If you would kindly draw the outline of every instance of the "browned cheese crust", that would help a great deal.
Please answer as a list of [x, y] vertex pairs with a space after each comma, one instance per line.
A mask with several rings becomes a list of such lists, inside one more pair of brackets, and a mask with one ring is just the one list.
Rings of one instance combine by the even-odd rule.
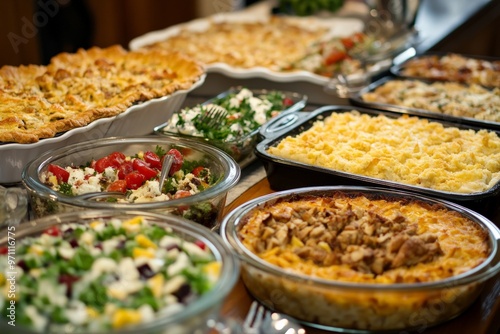
[[134, 104], [169, 95], [177, 91], [190, 88], [204, 74], [204, 67], [197, 61], [177, 52], [168, 52], [157, 50], [129, 52], [119, 46], [113, 46], [106, 48], [95, 47], [87, 50], [81, 49], [74, 54], [64, 53], [56, 55], [48, 66], [5, 66], [0, 69], [0, 142], [34, 143], [43, 138], [53, 137], [58, 133], [87, 125], [97, 119], [118, 115]]
[[290, 68], [291, 64], [306, 55], [307, 47], [318, 40], [326, 34], [328, 30], [324, 27], [306, 27], [305, 24], [300, 24], [295, 20], [273, 16], [266, 22], [210, 22], [206, 30], [198, 31], [183, 29], [177, 34], [165, 40], [146, 46], [147, 49], [179, 50], [201, 61], [206, 64], [221, 63], [240, 68], [264, 67], [276, 71], [281, 71], [286, 68]]
[[469, 57], [457, 54], [452, 53], [441, 56], [439, 55], [430, 55], [417, 57], [408, 61], [401, 69], [401, 74], [406, 76], [445, 81], [455, 81], [470, 84], [477, 84], [489, 87], [500, 87], [500, 60], [491, 60]]
[[490, 253], [488, 234], [479, 225], [458, 213], [439, 205], [431, 205], [418, 201], [370, 198], [361, 194], [352, 196], [336, 193], [331, 196], [299, 196], [286, 199], [254, 209], [245, 218], [238, 235], [245, 246], [265, 261], [291, 272], [331, 280], [368, 283], [410, 283], [436, 281], [464, 273], [482, 263]]

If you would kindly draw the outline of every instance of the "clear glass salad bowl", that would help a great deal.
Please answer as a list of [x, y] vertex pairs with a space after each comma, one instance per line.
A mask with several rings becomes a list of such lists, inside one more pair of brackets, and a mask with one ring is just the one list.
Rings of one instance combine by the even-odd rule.
[[[31, 208], [35, 217], [40, 217], [50, 214], [87, 209], [127, 209], [152, 211], [160, 213], [172, 213], [211, 228], [216, 228], [219, 224], [228, 192], [239, 180], [241, 170], [238, 164], [227, 154], [221, 150], [208, 144], [183, 138], [174, 138], [154, 136], [143, 137], [118, 137], [94, 140], [72, 145], [45, 153], [27, 164], [22, 173], [22, 181], [29, 193]], [[75, 196], [71, 196], [55, 190], [42, 180], [42, 175], [47, 172], [50, 165], [67, 166], [88, 166], [91, 162], [116, 152], [120, 152], [128, 156], [133, 156], [148, 151], [154, 151], [159, 147], [166, 152], [172, 147], [183, 152], [183, 160], [185, 164], [202, 162], [206, 168], [210, 170], [212, 181], [210, 186], [199, 192], [186, 197], [159, 200], [143, 202], [131, 202], [86, 200]]]
[[[237, 259], [224, 244], [219, 235], [202, 226], [190, 223], [179, 216], [142, 211], [122, 210], [87, 210], [52, 215], [19, 224], [12, 230], [3, 227], [0, 239], [0, 247], [9, 249], [9, 253], [2, 253], [0, 256], [6, 258], [12, 249], [16, 249], [15, 260], [12, 264], [2, 260], [0, 273], [8, 278], [16, 271], [15, 280], [3, 280], [0, 284], [4, 288], [13, 284], [19, 288], [12, 293], [17, 295], [10, 299], [5, 295], [0, 297], [4, 307], [14, 309], [0, 319], [0, 332], [28, 334], [41, 333], [80, 333], [95, 334], [114, 333], [118, 334], [133, 333], [153, 334], [172, 333], [180, 334], [209, 333], [212, 323], [222, 321], [219, 316], [221, 306], [239, 278], [239, 263]], [[83, 291], [76, 285], [84, 280], [85, 275], [96, 270], [97, 261], [116, 259], [116, 251], [127, 257], [127, 246], [114, 248], [112, 252], [108, 253], [104, 244], [106, 240], [124, 237], [119, 235], [105, 237], [106, 230], [99, 230], [95, 225], [97, 221], [108, 222], [115, 227], [116, 221], [122, 222], [122, 229], [127, 221], [134, 221], [137, 217], [146, 220], [149, 226], [155, 226], [174, 235], [183, 251], [193, 255], [197, 253], [182, 247], [187, 242], [199, 246], [211, 256], [209, 261], [220, 264], [210, 275], [214, 275], [209, 289], [193, 298], [186, 298], [181, 308], [161, 314], [162, 308], [149, 318], [142, 318], [141, 322], [114, 328], [115, 322], [108, 323], [106, 317], [116, 320], [115, 315], [121, 309], [107, 308], [97, 316], [112, 328], [83, 329], [74, 323], [58, 323], [54, 320], [49, 320], [42, 331], [36, 331], [24, 323], [28, 313], [22, 311], [31, 305], [38, 305], [39, 315], [45, 310], [50, 310], [54, 303], [61, 300], [56, 294], [62, 290], [57, 288], [42, 304], [36, 304], [36, 298], [44, 293], [39, 287], [27, 304], [25, 298], [29, 291], [20, 291], [21, 286], [27, 286], [30, 277], [36, 277], [36, 271], [44, 272], [34, 284], [56, 287], [64, 286], [59, 279], [65, 275], [50, 269], [64, 267], [56, 262], [66, 261], [62, 257], [61, 244], [69, 239], [70, 244], [75, 241], [72, 233], [83, 226], [96, 235], [94, 246], [104, 245], [100, 251], [92, 245], [93, 262], [91, 267], [72, 274], [81, 278], [72, 283], [72, 293], [66, 292], [70, 305], [79, 290], [81, 298]], [[22, 249], [33, 247], [35, 243], [26, 244], [25, 239], [41, 237], [48, 245], [44, 257], [49, 253], [53, 256], [50, 267], [34, 268], [28, 263], [29, 249], [26, 253]], [[111, 279], [119, 277], [125, 273], [100, 268]], [[51, 245], [47, 235], [59, 237], [59, 246]], [[67, 260], [68, 264], [77, 263], [72, 260], [83, 245], [79, 245], [71, 259]], [[162, 247], [162, 241], [155, 243], [163, 250], [168, 251], [170, 247]], [[194, 284], [194, 279], [186, 275], [187, 284]], [[43, 316], [55, 320], [54, 314], [49, 312]], [[84, 301], [88, 309], [92, 307], [88, 299], [79, 299]], [[123, 282], [123, 291], [127, 288], [126, 284], [133, 284], [131, 280]], [[143, 280], [141, 267], [133, 267], [133, 271], [139, 271]], [[170, 264], [164, 262], [163, 266], [176, 266], [176, 261]], [[92, 323], [94, 318], [89, 315], [89, 320], [81, 324]], [[165, 277], [165, 283], [169, 282], [170, 277]], [[66, 315], [71, 306], [66, 306]], [[137, 258], [134, 257], [133, 263], [137, 264]], [[108, 295], [111, 288], [107, 285]], [[133, 234], [128, 242], [133, 241]], [[13, 232], [16, 239], [11, 238]]]

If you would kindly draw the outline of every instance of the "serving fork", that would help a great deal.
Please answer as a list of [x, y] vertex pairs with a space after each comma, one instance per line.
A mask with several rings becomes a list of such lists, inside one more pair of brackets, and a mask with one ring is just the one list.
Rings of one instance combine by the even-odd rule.
[[197, 122], [203, 124], [208, 127], [211, 128], [215, 127], [219, 124], [225, 119], [227, 118], [227, 112], [225, 109], [218, 107], [209, 107], [206, 112], [200, 116], [197, 120]]

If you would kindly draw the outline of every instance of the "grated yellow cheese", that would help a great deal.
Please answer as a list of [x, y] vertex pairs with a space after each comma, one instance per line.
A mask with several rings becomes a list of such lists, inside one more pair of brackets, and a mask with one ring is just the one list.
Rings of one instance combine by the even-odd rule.
[[396, 119], [389, 118], [382, 115], [372, 116], [353, 111], [342, 113], [333, 113], [322, 121], [318, 121], [309, 129], [295, 136], [289, 136], [280, 141], [277, 146], [268, 148], [268, 154], [316, 166], [427, 188], [455, 193], [473, 193], [487, 191], [500, 181], [500, 138], [495, 132], [484, 130], [476, 131], [459, 129], [455, 127], [445, 127], [439, 123], [404, 115]]

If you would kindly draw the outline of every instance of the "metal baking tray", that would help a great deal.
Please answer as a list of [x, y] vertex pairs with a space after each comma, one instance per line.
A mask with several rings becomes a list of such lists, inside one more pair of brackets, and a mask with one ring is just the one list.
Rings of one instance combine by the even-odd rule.
[[[255, 153], [257, 157], [263, 164], [271, 189], [278, 191], [295, 188], [315, 186], [332, 185], [379, 186], [408, 191], [444, 200], [448, 200], [464, 206], [490, 217], [496, 216], [500, 217], [500, 209], [498, 205], [500, 198], [500, 181], [487, 191], [469, 194], [447, 192], [370, 177], [307, 164], [288, 159], [277, 157], [266, 152], [270, 146], [276, 146], [281, 140], [288, 136], [295, 136], [309, 129], [315, 122], [323, 119], [334, 113], [349, 112], [353, 110], [373, 116], [382, 115], [392, 118], [397, 118], [401, 116], [393, 113], [351, 106], [324, 106], [310, 112], [302, 111], [290, 113], [275, 119], [268, 123], [261, 129], [260, 133], [263, 138], [261, 142], [256, 146]], [[480, 130], [480, 128], [438, 120], [431, 120], [442, 124], [446, 127], [456, 127], [462, 129]], [[499, 137], [500, 132], [494, 131]]]
[[[500, 62], [500, 57], [492, 57], [476, 55], [463, 54], [455, 52], [443, 52], [429, 51], [424, 53], [413, 56], [400, 63], [394, 65], [389, 69], [390, 73], [397, 77], [401, 78], [412, 79], [421, 79], [433, 81], [456, 81], [449, 78], [434, 78], [419, 76], [415, 76], [405, 75], [403, 72], [408, 65], [412, 60], [416, 60], [423, 59], [429, 57], [436, 57], [440, 58], [454, 54], [462, 57], [467, 59], [482, 60], [489, 62]], [[458, 81], [463, 83], [467, 83], [469, 82], [463, 81]], [[500, 68], [497, 69], [500, 71]]]
[[428, 83], [432, 83], [433, 81], [418, 79], [404, 79], [391, 76], [385, 76], [362, 89], [357, 93], [350, 97], [349, 100], [353, 105], [371, 109], [376, 109], [378, 110], [423, 117], [455, 123], [456, 125], [463, 124], [481, 128], [499, 131], [500, 129], [500, 122], [497, 122], [485, 120], [481, 120], [468, 117], [461, 117], [444, 114], [427, 110], [407, 107], [383, 103], [369, 102], [363, 100], [362, 95], [366, 93], [374, 91], [377, 88], [387, 82], [393, 80], [416, 80]]

